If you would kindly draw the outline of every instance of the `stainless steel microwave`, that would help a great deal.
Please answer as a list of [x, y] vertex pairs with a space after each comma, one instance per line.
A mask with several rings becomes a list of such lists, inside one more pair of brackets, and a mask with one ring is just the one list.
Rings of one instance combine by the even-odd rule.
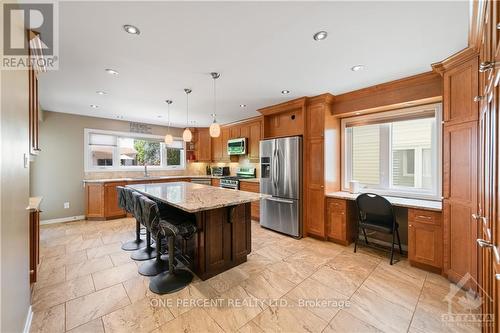
[[245, 155], [246, 153], [246, 146], [247, 146], [246, 142], [246, 138], [237, 138], [235, 139], [231, 139], [227, 141], [227, 149], [228, 155]]

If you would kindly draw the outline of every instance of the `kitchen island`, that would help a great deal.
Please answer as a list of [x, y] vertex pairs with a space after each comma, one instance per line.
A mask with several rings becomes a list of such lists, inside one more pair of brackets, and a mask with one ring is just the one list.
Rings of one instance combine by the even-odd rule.
[[198, 231], [190, 240], [176, 239], [176, 247], [180, 248], [181, 259], [188, 264], [190, 269], [203, 280], [207, 279], [242, 263], [247, 260], [247, 256], [251, 251], [251, 202], [260, 200], [263, 196], [259, 194], [185, 182], [170, 182], [166, 183], [140, 184], [128, 185], [126, 186], [152, 199], [181, 210], [195, 218]]

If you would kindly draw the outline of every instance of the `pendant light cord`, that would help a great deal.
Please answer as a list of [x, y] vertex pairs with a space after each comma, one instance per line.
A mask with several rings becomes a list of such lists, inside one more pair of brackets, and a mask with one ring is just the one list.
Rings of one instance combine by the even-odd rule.
[[189, 94], [186, 90], [186, 128], [190, 127], [189, 126], [188, 114], [189, 110], [188, 98]]
[[216, 120], [217, 103], [216, 98], [216, 78], [214, 77], [214, 104], [214, 108], [213, 119], [215, 123]]

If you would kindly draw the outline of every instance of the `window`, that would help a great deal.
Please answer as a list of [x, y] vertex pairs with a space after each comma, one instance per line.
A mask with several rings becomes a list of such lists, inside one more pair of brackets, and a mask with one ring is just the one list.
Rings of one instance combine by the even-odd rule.
[[145, 165], [154, 170], [184, 169], [185, 165], [185, 156], [184, 143], [181, 138], [175, 138], [173, 143], [167, 146], [163, 141], [164, 137], [144, 134], [113, 132], [100, 130], [85, 129], [85, 172], [92, 171], [142, 170]]
[[441, 114], [440, 104], [430, 105], [343, 119], [342, 123], [343, 135], [343, 190], [348, 190], [351, 179], [360, 182], [363, 192], [373, 192], [381, 194], [433, 199], [440, 199], [441, 177], [441, 152], [440, 148], [441, 136], [440, 124]]

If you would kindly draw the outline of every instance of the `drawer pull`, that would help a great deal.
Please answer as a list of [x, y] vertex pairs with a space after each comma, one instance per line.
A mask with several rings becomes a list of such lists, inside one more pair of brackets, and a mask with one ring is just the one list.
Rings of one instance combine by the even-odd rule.
[[472, 218], [477, 221], [478, 220], [482, 218], [483, 217], [479, 214], [472, 214]]
[[483, 239], [478, 239], [476, 240], [478, 245], [483, 248], [492, 248], [493, 246], [494, 245], [490, 242]]
[[433, 217], [422, 215], [418, 215], [417, 218], [428, 220], [431, 220], [432, 218]]
[[477, 96], [475, 96], [473, 100], [474, 102], [478, 102], [484, 99], [485, 97], [486, 96], [479, 95]]
[[495, 62], [486, 61], [481, 63], [480, 62], [479, 68], [479, 72], [481, 72], [482, 73], [493, 69], [495, 65]]

